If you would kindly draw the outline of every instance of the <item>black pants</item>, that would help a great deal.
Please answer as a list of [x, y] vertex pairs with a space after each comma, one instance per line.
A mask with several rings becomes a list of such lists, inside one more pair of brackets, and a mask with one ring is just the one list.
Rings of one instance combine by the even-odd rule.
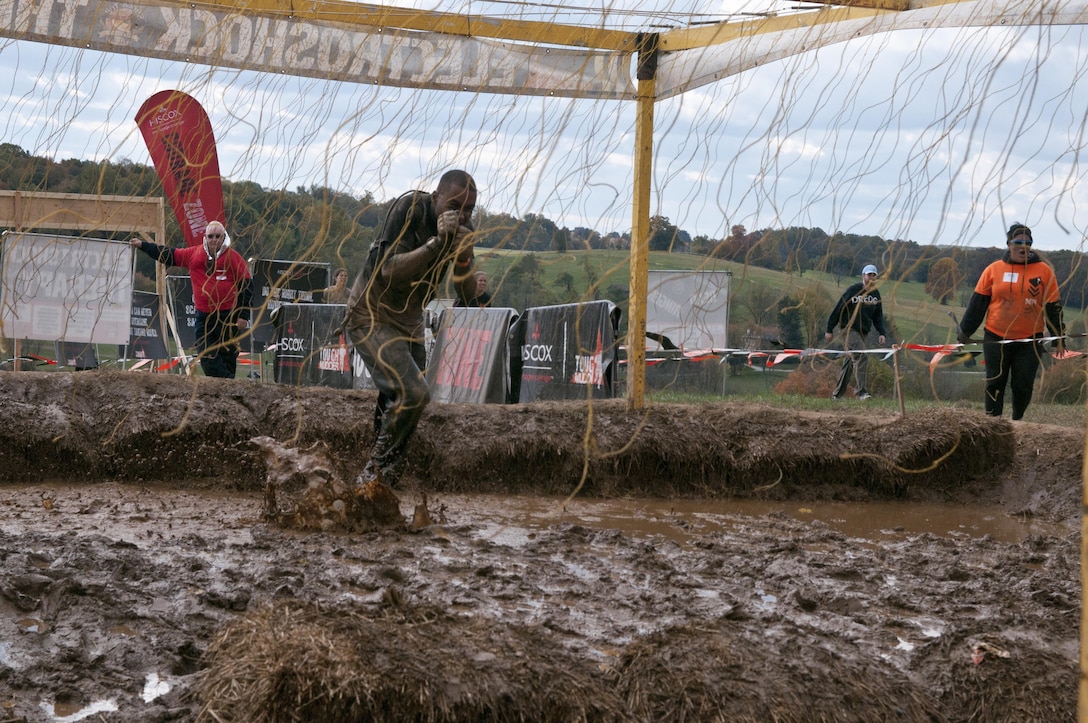
[[992, 416], [1002, 416], [1006, 386], [1011, 387], [1012, 401], [1012, 420], [1018, 420], [1022, 418], [1032, 398], [1034, 382], [1039, 368], [1042, 351], [1039, 342], [998, 343], [1001, 338], [985, 330], [983, 342], [983, 356], [986, 367], [985, 413]]
[[229, 311], [207, 312], [196, 311], [196, 350], [204, 374], [209, 377], [235, 378], [239, 349], [237, 342], [234, 319], [234, 310]]
[[382, 471], [385, 482], [391, 485], [396, 483], [405, 460], [407, 446], [431, 397], [423, 372], [426, 364], [426, 353], [423, 341], [388, 327], [376, 326], [366, 330], [358, 329], [351, 331], [352, 342], [361, 354], [379, 393], [377, 405], [374, 412], [375, 438], [370, 460]]

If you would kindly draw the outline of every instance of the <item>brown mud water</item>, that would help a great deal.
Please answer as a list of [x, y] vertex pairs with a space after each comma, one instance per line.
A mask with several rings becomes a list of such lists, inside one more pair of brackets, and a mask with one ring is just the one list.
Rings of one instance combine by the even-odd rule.
[[[1083, 434], [1076, 430], [996, 420], [957, 411], [921, 418], [802, 413], [733, 403], [701, 406], [662, 405], [632, 414], [622, 404], [431, 405], [410, 456], [407, 484], [396, 492], [400, 518], [343, 531], [324, 523], [320, 505], [306, 511], [318, 524], [290, 525], [316, 465], [270, 466], [269, 449], [296, 459], [320, 453], [328, 482], [355, 479], [370, 443], [373, 394], [106, 371], [75, 374], [0, 373], [0, 700], [0, 721], [520, 720], [941, 721], [1075, 720], [1080, 597], [1078, 524]], [[826, 513], [834, 507], [904, 509], [904, 525], [881, 526], [878, 534], [849, 533]], [[655, 509], [654, 520], [679, 534], [633, 529], [585, 509], [612, 500]], [[963, 512], [964, 525], [928, 533], [905, 521], [912, 507]], [[1026, 522], [1020, 535], [987, 534], [979, 516], [1003, 512]], [[555, 511], [520, 523], [511, 499]], [[275, 507], [268, 506], [268, 480], [280, 481]]]

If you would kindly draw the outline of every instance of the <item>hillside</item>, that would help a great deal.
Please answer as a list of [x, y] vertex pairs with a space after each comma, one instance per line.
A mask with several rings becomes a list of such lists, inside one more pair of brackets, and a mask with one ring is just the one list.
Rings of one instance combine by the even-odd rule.
[[[787, 297], [801, 313], [806, 345], [821, 345], [818, 334], [835, 299], [866, 263], [874, 262], [881, 268], [886, 312], [894, 322], [900, 342], [941, 343], [951, 340], [949, 312], [959, 314], [980, 269], [998, 256], [998, 249], [924, 246], [911, 241], [825, 231], [819, 228], [756, 229], [732, 228], [732, 235], [724, 239], [694, 238], [659, 215], [651, 218], [650, 261], [651, 269], [724, 269], [732, 271], [731, 344], [748, 329], [775, 330], [779, 305]], [[496, 303], [519, 308], [597, 298], [615, 300], [626, 311], [629, 277], [629, 251], [606, 248], [630, 243], [630, 234], [584, 228], [567, 229], [533, 212], [516, 218], [499, 209], [488, 208], [485, 198], [476, 212], [479, 265], [491, 275]], [[265, 189], [255, 182], [223, 180], [228, 227], [236, 248], [246, 257], [324, 262], [356, 274], [390, 201], [365, 193], [356, 197], [327, 188]], [[162, 188], [153, 167], [128, 161], [117, 163], [71, 159], [59, 161], [32, 155], [12, 143], [0, 144], [0, 190], [161, 197]], [[1048, 252], [1062, 285], [1063, 301], [1072, 311], [1066, 316], [1074, 331], [1084, 331], [1081, 308], [1088, 293], [1088, 265], [1079, 249]], [[923, 289], [930, 269], [939, 259], [952, 259], [964, 278], [946, 306], [936, 303]], [[166, 212], [167, 243], [181, 243], [175, 217]], [[140, 256], [136, 259], [147, 289], [154, 274], [151, 260]]]
[[[478, 251], [478, 267], [490, 275], [489, 289], [494, 295], [494, 305], [524, 309], [527, 301], [545, 299], [545, 303], [567, 303], [594, 298], [611, 299], [623, 309], [624, 329], [627, 316], [627, 296], [631, 280], [628, 251], [608, 250], [528, 253], [508, 250], [482, 249]], [[697, 255], [650, 251], [648, 264], [651, 270], [723, 270], [732, 272], [730, 319], [730, 346], [739, 346], [745, 330], [752, 327], [776, 329], [779, 304], [788, 295], [798, 307], [805, 320], [806, 346], [823, 346], [822, 332], [829, 312], [843, 290], [857, 279], [811, 269], [799, 275]], [[940, 305], [925, 292], [925, 283], [882, 279], [880, 286], [886, 314], [899, 334], [897, 341], [924, 344], [955, 343], [954, 328], [950, 313], [959, 318], [965, 308], [959, 304]], [[1066, 307], [1066, 322], [1072, 332], [1083, 331], [1085, 322], [1082, 310]]]

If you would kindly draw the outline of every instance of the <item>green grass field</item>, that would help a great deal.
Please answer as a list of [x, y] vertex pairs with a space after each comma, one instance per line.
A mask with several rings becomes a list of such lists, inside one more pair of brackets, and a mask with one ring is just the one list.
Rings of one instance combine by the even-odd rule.
[[[647, 403], [668, 403], [699, 404], [735, 400], [795, 411], [864, 413], [869, 410], [885, 414], [899, 414], [899, 404], [893, 395], [879, 395], [863, 401], [853, 399], [833, 400], [825, 396], [812, 396], [775, 393], [771, 387], [784, 373], [776, 375], [778, 379], [770, 380], [754, 373], [726, 381], [724, 393], [718, 394], [651, 389], [647, 391]], [[1086, 426], [1086, 405], [1082, 403], [1070, 404], [1049, 403], [1035, 399], [1028, 408], [1023, 421], [1031, 423], [1049, 424], [1083, 430]], [[903, 413], [907, 415], [921, 415], [951, 408], [969, 410], [980, 414], [984, 412], [981, 395], [973, 399], [943, 400], [912, 398], [905, 393], [904, 398]], [[1008, 400], [1004, 417], [1009, 415]]]

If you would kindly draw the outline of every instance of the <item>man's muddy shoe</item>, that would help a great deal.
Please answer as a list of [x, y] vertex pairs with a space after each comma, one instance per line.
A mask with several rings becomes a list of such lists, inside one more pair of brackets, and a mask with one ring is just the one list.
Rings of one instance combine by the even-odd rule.
[[375, 484], [385, 484], [380, 469], [370, 461], [368, 461], [361, 473], [355, 479], [353, 485], [353, 490], [356, 496], [363, 494], [364, 489]]

